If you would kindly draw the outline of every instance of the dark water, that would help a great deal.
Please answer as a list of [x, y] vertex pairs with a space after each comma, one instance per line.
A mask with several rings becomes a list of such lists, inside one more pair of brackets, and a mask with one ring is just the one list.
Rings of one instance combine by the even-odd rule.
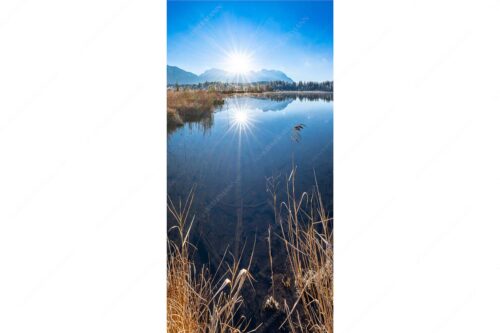
[[[207, 264], [214, 268], [221, 259], [226, 248], [234, 254], [241, 257], [245, 265], [255, 240], [254, 260], [250, 270], [257, 280], [245, 295], [246, 304], [243, 309], [246, 315], [266, 324], [260, 332], [275, 331], [276, 327], [271, 321], [277, 321], [262, 311], [262, 304], [270, 286], [270, 272], [266, 238], [269, 225], [275, 231], [274, 215], [269, 194], [266, 190], [266, 177], [273, 176], [280, 181], [278, 186], [282, 192], [285, 179], [294, 164], [297, 168], [296, 186], [299, 191], [311, 191], [315, 183], [315, 175], [325, 206], [333, 216], [333, 103], [329, 95], [327, 99], [297, 97], [292, 95], [279, 98], [260, 98], [240, 96], [226, 99], [225, 104], [208, 119], [188, 124], [169, 133], [167, 146], [168, 150], [168, 195], [175, 201], [186, 197], [191, 188], [196, 185], [195, 201], [192, 211], [196, 216], [193, 238], [198, 249], [197, 264]], [[285, 253], [279, 253], [283, 246], [275, 236], [272, 241], [273, 251], [273, 269], [275, 274], [287, 276]]]

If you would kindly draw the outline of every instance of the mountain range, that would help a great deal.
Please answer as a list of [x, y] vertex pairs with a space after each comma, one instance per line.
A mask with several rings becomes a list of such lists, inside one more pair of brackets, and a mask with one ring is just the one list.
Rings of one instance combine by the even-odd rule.
[[283, 81], [292, 83], [294, 81], [281, 71], [277, 70], [270, 70], [264, 69], [257, 71], [250, 71], [243, 76], [219, 69], [210, 69], [199, 75], [186, 71], [178, 67], [167, 65], [167, 84], [172, 85], [177, 84], [181, 85], [188, 84], [195, 84], [207, 82], [239, 83], [250, 83], [276, 81]]

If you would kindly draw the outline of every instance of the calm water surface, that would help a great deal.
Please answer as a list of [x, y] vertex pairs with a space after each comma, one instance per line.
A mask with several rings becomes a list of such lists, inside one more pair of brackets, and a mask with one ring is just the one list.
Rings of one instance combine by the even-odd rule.
[[[299, 191], [310, 191], [313, 187], [315, 174], [323, 200], [331, 215], [333, 210], [333, 101], [301, 99], [289, 97], [277, 100], [242, 96], [227, 98], [225, 104], [209, 118], [197, 123], [188, 124], [169, 133], [167, 141], [168, 168], [168, 195], [175, 201], [185, 198], [191, 188], [196, 185], [195, 202], [192, 211], [196, 216], [195, 242], [199, 252], [198, 262], [206, 264], [210, 261], [212, 265], [220, 260], [226, 248], [238, 256], [246, 243], [245, 252], [252, 247], [255, 240], [254, 262], [252, 272], [257, 280], [256, 285], [261, 291], [248, 296], [258, 304], [267, 290], [270, 283], [266, 240], [268, 225], [274, 226], [274, 215], [269, 194], [266, 190], [266, 177], [275, 176], [280, 182], [278, 187], [283, 191], [286, 176], [293, 165], [297, 165], [296, 184]], [[286, 271], [285, 263], [277, 261], [274, 268], [275, 272]], [[280, 251], [279, 239], [273, 239], [273, 251]], [[301, 131], [293, 128], [300, 124], [305, 125]], [[258, 311], [257, 304], [252, 311]]]

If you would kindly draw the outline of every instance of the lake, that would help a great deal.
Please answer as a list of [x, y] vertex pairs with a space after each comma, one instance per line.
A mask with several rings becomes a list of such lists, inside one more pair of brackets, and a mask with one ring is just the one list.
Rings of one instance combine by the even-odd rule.
[[[253, 289], [246, 291], [245, 298], [251, 301], [243, 310], [265, 323], [266, 318], [259, 309], [262, 301], [269, 288], [270, 282], [267, 236], [269, 226], [276, 232], [271, 194], [267, 191], [266, 180], [273, 176], [277, 185], [278, 197], [282, 199], [287, 177], [293, 166], [297, 167], [295, 184], [298, 191], [312, 191], [316, 179], [325, 207], [333, 217], [333, 103], [331, 95], [289, 95], [268, 97], [235, 96], [226, 98], [224, 105], [206, 118], [188, 123], [182, 127], [169, 130], [167, 141], [167, 167], [168, 195], [175, 202], [185, 198], [193, 186], [196, 186], [192, 212], [195, 216], [193, 242], [197, 249], [196, 263], [208, 265], [215, 270], [226, 249], [242, 259], [243, 264], [247, 262], [255, 242], [254, 256], [251, 271], [256, 280]], [[280, 252], [283, 247], [279, 238], [273, 235], [272, 240], [273, 257], [285, 258], [286, 254]], [[286, 261], [272, 258], [274, 273], [286, 275]]]

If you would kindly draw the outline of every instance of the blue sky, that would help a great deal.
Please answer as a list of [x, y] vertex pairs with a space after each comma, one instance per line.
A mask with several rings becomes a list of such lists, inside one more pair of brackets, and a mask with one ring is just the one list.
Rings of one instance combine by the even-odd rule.
[[226, 69], [228, 62], [228, 54], [246, 54], [250, 70], [269, 69], [281, 70], [296, 81], [315, 81], [332, 80], [333, 72], [333, 1], [275, 1], [256, 1], [250, 2], [228, 1], [215, 2], [203, 1], [167, 1], [167, 64], [198, 74], [210, 68]]

